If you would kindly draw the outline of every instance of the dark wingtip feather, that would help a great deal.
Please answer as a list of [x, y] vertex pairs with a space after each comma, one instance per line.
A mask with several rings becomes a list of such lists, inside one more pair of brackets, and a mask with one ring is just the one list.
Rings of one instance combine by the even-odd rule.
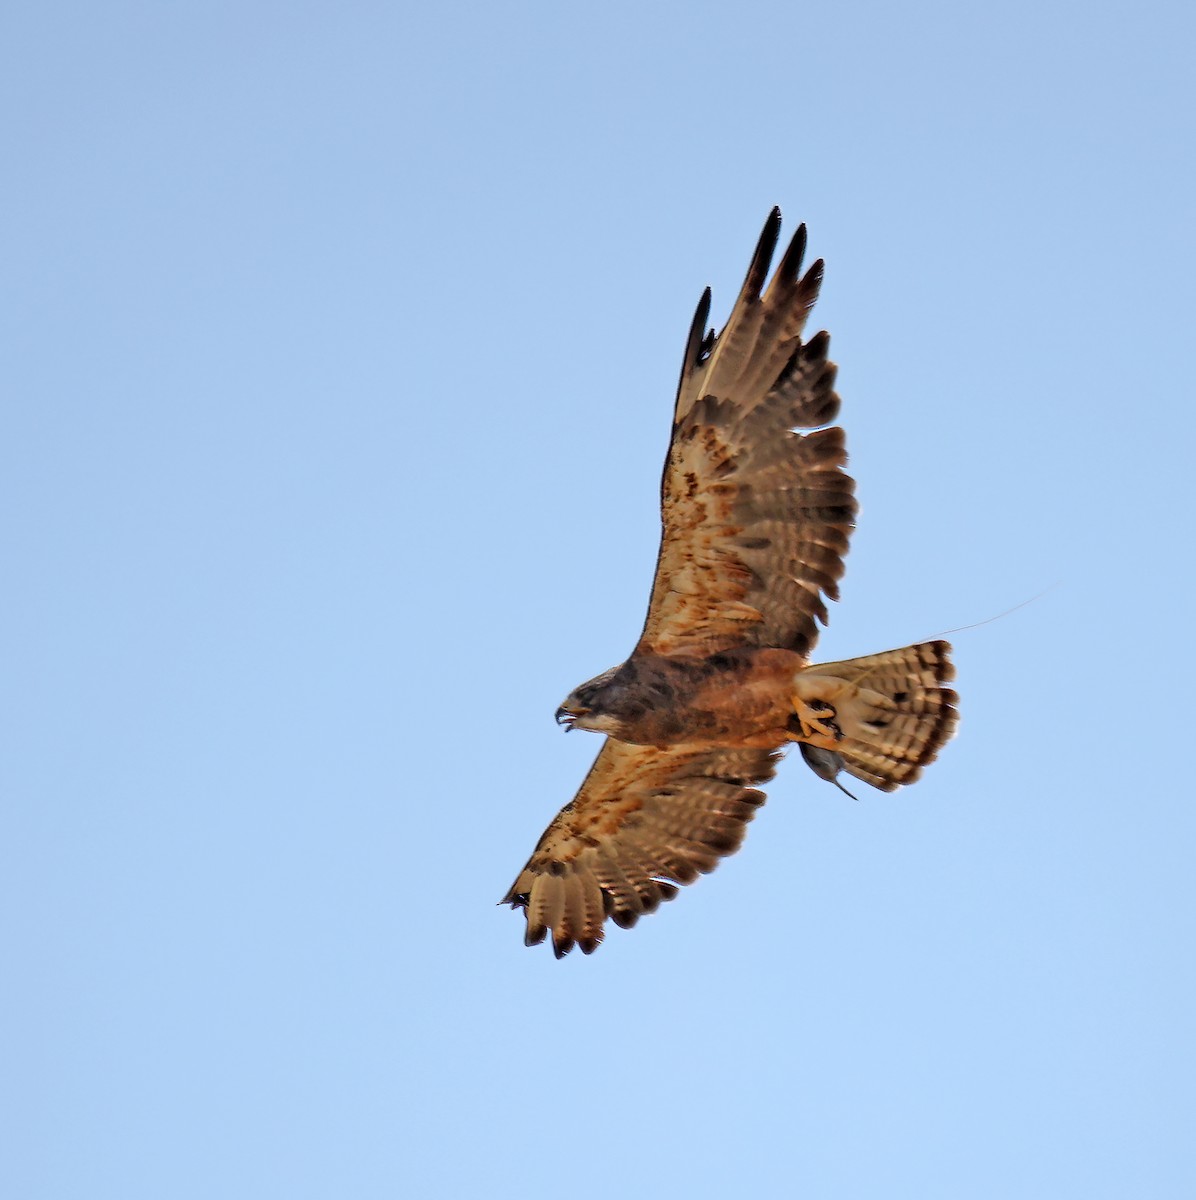
[[698, 303], [691, 325], [684, 354], [680, 378], [680, 386], [684, 385], [685, 380], [689, 374], [701, 361], [705, 347], [704, 336], [711, 305], [712, 295], [710, 287], [706, 287]]
[[533, 925], [529, 923], [525, 932], [524, 941], [525, 946], [529, 947], [537, 945], [543, 942], [547, 934], [547, 928], [542, 925]]
[[826, 359], [829, 349], [830, 336], [827, 331], [823, 330], [814, 334], [805, 345], [802, 351], [803, 358], [807, 361]]
[[704, 290], [695, 311], [690, 334], [690, 342], [695, 349], [701, 345], [709, 316], [712, 302], [712, 289], [708, 285]]
[[807, 229], [804, 223], [799, 226], [789, 244], [779, 265], [777, 275], [778, 279], [787, 284], [792, 284], [796, 282], [800, 274], [803, 259], [807, 244]]
[[806, 294], [806, 301], [807, 307], [812, 306], [818, 295], [823, 278], [825, 265], [824, 260], [820, 258], [813, 263], [802, 278], [800, 285], [802, 292]]
[[778, 240], [781, 226], [781, 212], [779, 207], [774, 207], [765, 223], [742, 290], [742, 295], [752, 299], [758, 298], [768, 273]]
[[573, 949], [575, 942], [572, 936], [567, 936], [558, 937], [554, 936], [552, 944], [553, 953], [556, 959], [561, 959]]

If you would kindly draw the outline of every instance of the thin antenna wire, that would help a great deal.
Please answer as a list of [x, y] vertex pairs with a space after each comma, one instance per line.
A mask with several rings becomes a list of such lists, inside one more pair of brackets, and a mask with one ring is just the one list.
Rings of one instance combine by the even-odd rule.
[[1042, 591], [1002, 612], [979, 622], [947, 630], [934, 635], [935, 638], [975, 629], [1003, 618], [1040, 599], [1061, 585], [1062, 580], [1057, 580]]

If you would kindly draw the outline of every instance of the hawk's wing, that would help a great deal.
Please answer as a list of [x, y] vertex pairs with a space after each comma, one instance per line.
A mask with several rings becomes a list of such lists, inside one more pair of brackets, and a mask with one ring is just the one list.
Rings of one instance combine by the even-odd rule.
[[804, 344], [800, 336], [822, 280], [821, 259], [801, 275], [806, 228], [799, 227], [766, 291], [762, 292], [780, 229], [780, 210], [775, 208], [767, 221], [738, 300], [721, 334], [703, 333], [711, 304], [709, 288], [699, 304], [687, 343], [676, 403], [672, 438], [662, 480], [662, 539], [649, 610], [637, 652], [708, 654], [739, 645], [785, 647], [807, 655], [827, 617], [824, 596], [835, 599], [856, 508], [841, 428], [824, 428], [838, 413], [834, 365], [827, 360], [829, 337], [821, 332]]
[[537, 944], [551, 929], [554, 952], [559, 959], [577, 943], [587, 955], [600, 944], [607, 916], [626, 929], [676, 894], [678, 886], [714, 869], [719, 858], [737, 851], [748, 823], [766, 797], [754, 786], [772, 778], [779, 755], [769, 750], [656, 748], [607, 740], [576, 796], [554, 819], [502, 902], [526, 910], [526, 945]]

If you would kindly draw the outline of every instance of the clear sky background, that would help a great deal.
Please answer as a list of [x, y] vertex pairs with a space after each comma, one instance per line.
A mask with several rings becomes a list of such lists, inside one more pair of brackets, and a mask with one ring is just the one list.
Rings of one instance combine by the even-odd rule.
[[[1196, 1195], [1193, 1022], [1196, 1001], [1191, 613], [1193, 516], [1194, 22], [1191, 5], [1021, 3], [1005, 4], [22, 4], [0, 14], [4, 186], [0, 463], [2, 696], [0, 1194], [19, 1199], [467, 1196], [1173, 1197]], [[828, 263], [814, 327], [830, 329], [862, 514], [822, 656], [863, 654], [979, 622], [1046, 591], [1020, 611], [956, 636], [962, 732], [915, 788], [852, 802], [789, 760], [738, 856], [588, 959], [522, 948], [522, 917], [495, 905], [600, 746], [596, 736], [563, 737], [551, 714], [571, 687], [626, 656], [641, 625], [658, 536], [657, 487], [683, 339], [703, 285], [721, 325], [773, 203]]]

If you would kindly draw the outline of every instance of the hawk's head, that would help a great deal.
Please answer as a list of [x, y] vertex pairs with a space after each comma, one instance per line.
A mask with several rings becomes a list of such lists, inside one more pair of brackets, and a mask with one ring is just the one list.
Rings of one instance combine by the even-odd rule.
[[567, 730], [577, 728], [596, 731], [617, 736], [623, 724], [628, 697], [628, 689], [620, 678], [621, 666], [612, 668], [578, 687], [566, 698], [555, 714], [557, 723], [565, 725]]

